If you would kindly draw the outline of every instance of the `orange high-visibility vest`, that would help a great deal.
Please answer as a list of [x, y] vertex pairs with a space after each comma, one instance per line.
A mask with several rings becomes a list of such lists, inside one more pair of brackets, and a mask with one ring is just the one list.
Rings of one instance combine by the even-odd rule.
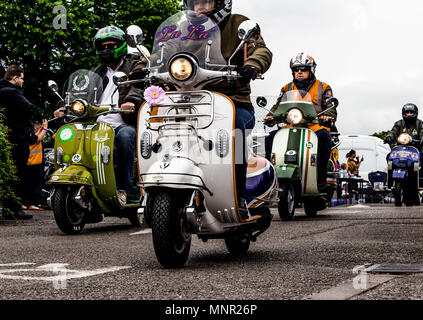
[[30, 152], [27, 164], [29, 166], [41, 164], [43, 160], [43, 155], [42, 144], [41, 142], [38, 144], [31, 145], [29, 146]]
[[[293, 82], [286, 85], [283, 89], [284, 93], [289, 95], [287, 98], [288, 101], [302, 101], [309, 102], [313, 103], [314, 107], [315, 107], [316, 113], [322, 112], [322, 100], [323, 94], [328, 88], [330, 86], [323, 82], [316, 80], [312, 87], [310, 89], [305, 97], [302, 97], [300, 92]], [[329, 131], [331, 130], [326, 127], [322, 126], [318, 124], [313, 124], [311, 123], [307, 125], [312, 131], [316, 132], [322, 129]]]

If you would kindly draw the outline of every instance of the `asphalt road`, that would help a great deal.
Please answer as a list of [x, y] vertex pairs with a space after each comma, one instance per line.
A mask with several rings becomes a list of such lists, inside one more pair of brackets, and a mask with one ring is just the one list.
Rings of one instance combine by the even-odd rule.
[[251, 247], [246, 255], [239, 257], [229, 255], [222, 240], [211, 240], [205, 243], [194, 237], [188, 262], [184, 268], [179, 270], [164, 270], [155, 258], [150, 229], [135, 229], [124, 219], [107, 218], [100, 224], [88, 225], [81, 235], [67, 237], [57, 228], [51, 211], [36, 212], [32, 221], [0, 225], [0, 300], [31, 299], [88, 299], [183, 300], [221, 299], [228, 300], [367, 299], [423, 299], [423, 273], [381, 275], [355, 272], [358, 266], [381, 264], [403, 264], [412, 265], [423, 264], [423, 207], [397, 208], [390, 204], [370, 206], [345, 206], [328, 209], [313, 219], [306, 217], [301, 209], [297, 209], [295, 221], [289, 222], [280, 221], [276, 211], [272, 226]]

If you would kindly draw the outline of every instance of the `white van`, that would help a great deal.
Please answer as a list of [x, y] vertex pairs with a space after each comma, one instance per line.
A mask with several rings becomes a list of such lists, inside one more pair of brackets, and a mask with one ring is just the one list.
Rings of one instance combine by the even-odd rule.
[[347, 163], [346, 154], [352, 149], [356, 151], [357, 156], [361, 157], [364, 156], [364, 160], [359, 169], [359, 175], [368, 181], [368, 174], [371, 172], [377, 171], [388, 172], [386, 158], [391, 150], [388, 144], [384, 144], [382, 139], [373, 136], [357, 135], [340, 135], [340, 146], [338, 147], [339, 153], [339, 164]]

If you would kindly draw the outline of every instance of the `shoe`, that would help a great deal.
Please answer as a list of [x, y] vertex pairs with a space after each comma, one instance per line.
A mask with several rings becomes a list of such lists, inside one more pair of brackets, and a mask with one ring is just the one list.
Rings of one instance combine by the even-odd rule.
[[238, 209], [241, 216], [243, 220], [247, 220], [251, 217], [250, 216], [247, 206], [245, 198], [241, 197], [239, 197], [238, 200]]
[[30, 206], [26, 208], [29, 210], [33, 210], [42, 211], [43, 209], [37, 206], [33, 205]]
[[127, 194], [125, 190], [118, 190], [117, 193], [117, 197], [119, 201], [119, 202], [122, 206], [126, 205], [127, 201]]
[[17, 212], [14, 212], [14, 215], [16, 219], [23, 220], [27, 220], [32, 219], [33, 215], [24, 213], [22, 210], [18, 210]]
[[127, 192], [127, 202], [134, 203], [139, 203], [140, 201], [140, 194], [138, 190], [133, 190], [133, 189], [129, 192]]

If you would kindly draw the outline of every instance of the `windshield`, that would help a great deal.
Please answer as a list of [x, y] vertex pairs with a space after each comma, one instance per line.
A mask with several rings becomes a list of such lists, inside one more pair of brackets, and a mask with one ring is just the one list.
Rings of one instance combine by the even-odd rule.
[[99, 74], [93, 72], [89, 70], [84, 69], [80, 69], [70, 75], [65, 83], [63, 95], [64, 94], [66, 103], [70, 104], [77, 99], [83, 99], [87, 101], [91, 104], [97, 104], [99, 99], [103, 92], [103, 83], [102, 79]]
[[[221, 52], [221, 40], [219, 27], [210, 19], [206, 16], [197, 16], [194, 11], [182, 11], [172, 16], [162, 23], [156, 31], [151, 59], [152, 67], [161, 66], [158, 72], [167, 72], [169, 61], [176, 53], [187, 53], [193, 55], [201, 68], [212, 70], [221, 70], [226, 63]], [[163, 61], [160, 61], [162, 48], [163, 45]], [[209, 56], [209, 62], [205, 61]]]
[[291, 90], [284, 93], [281, 100], [281, 103], [295, 103], [300, 102], [309, 104], [313, 104], [313, 101], [311, 96], [309, 92], [302, 90]]

